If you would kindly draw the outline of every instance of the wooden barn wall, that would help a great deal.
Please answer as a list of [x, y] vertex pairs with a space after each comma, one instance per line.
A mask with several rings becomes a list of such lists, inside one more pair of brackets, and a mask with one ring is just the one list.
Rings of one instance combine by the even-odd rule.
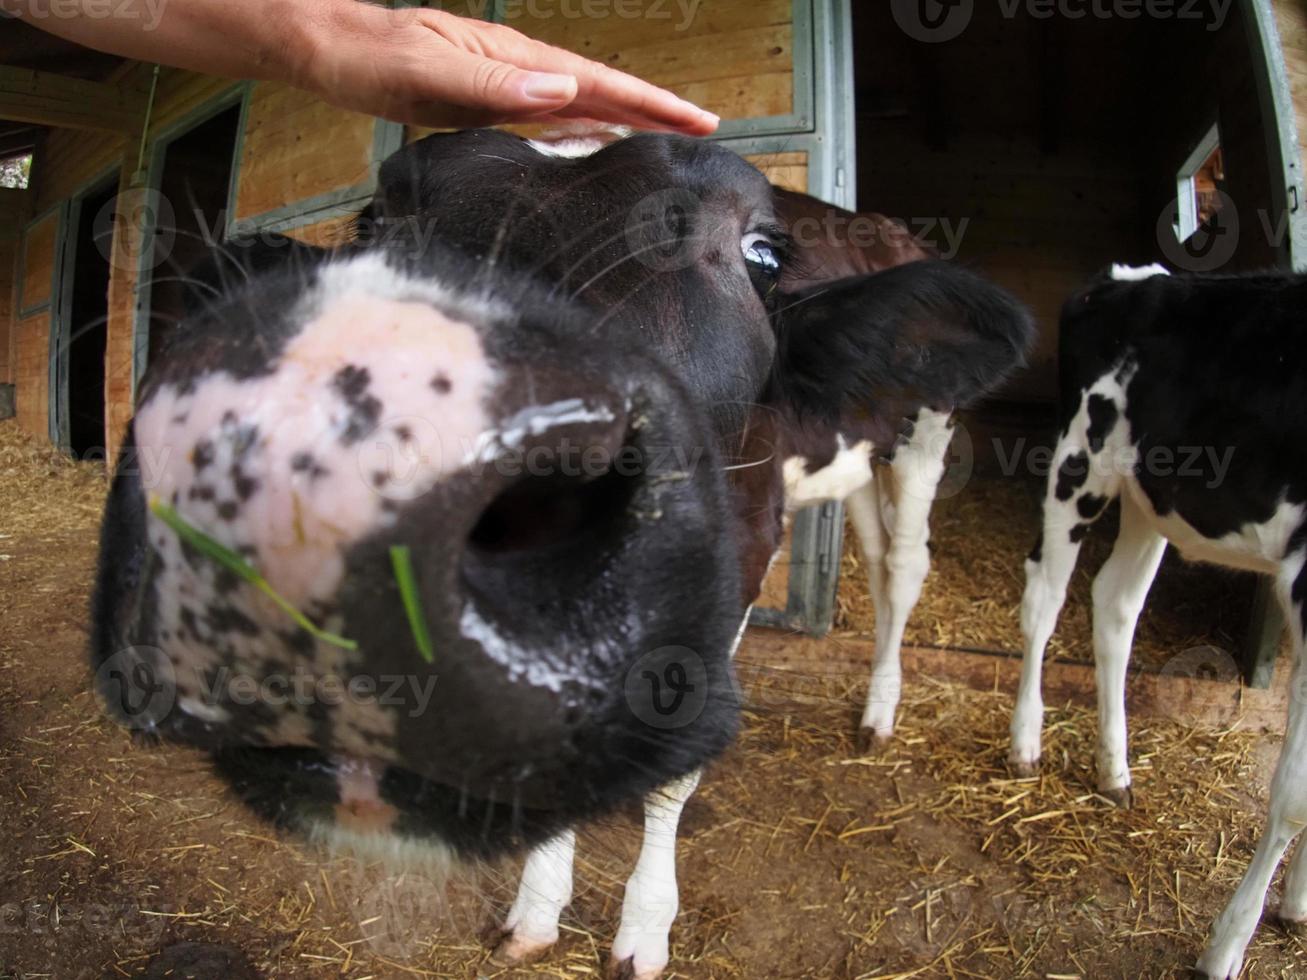
[[16, 341], [14, 326], [16, 315], [19, 247], [22, 229], [28, 220], [31, 198], [29, 192], [9, 189], [0, 189], [0, 383], [12, 385], [15, 356], [14, 346]]
[[49, 330], [51, 321], [48, 306], [51, 300], [58, 238], [59, 218], [57, 211], [53, 211], [28, 227], [19, 245], [17, 301], [15, 305], [13, 377], [16, 388], [18, 422], [25, 430], [40, 439], [48, 438], [48, 406]]
[[[1199, 25], [1178, 22], [1173, 28], [1171, 42], [1153, 62], [1153, 75], [1147, 85], [1153, 105], [1144, 160], [1145, 216], [1156, 217], [1176, 196], [1176, 173], [1214, 122], [1219, 126], [1228, 193], [1239, 215], [1237, 246], [1226, 270], [1266, 268], [1276, 263], [1278, 242], [1268, 235], [1262, 218], [1271, 208], [1271, 176], [1264, 125], [1258, 107], [1257, 77], [1248, 54], [1246, 30], [1236, 3], [1221, 31], [1208, 32]], [[1164, 258], [1159, 251], [1152, 258]]]
[[628, 8], [640, 16], [620, 16], [621, 5], [613, 4], [607, 17], [578, 17], [572, 0], [536, 0], [531, 4], [507, 3], [505, 23], [526, 34], [653, 82], [730, 120], [788, 114], [793, 109], [793, 29], [792, 0], [755, 0], [743, 3], [732, 0], [706, 0], [687, 18], [675, 4], [632, 3]]
[[15, 337], [13, 329], [15, 296], [14, 287], [16, 283], [17, 241], [15, 236], [0, 237], [0, 384], [13, 384], [13, 354], [12, 347]]
[[1300, 155], [1303, 165], [1307, 167], [1307, 4], [1300, 0], [1274, 0], [1273, 6], [1295, 109], [1297, 131]]
[[366, 185], [371, 176], [376, 122], [371, 117], [336, 109], [305, 93], [277, 83], [260, 83], [254, 87], [249, 107], [240, 158], [235, 210], [237, 220], [254, 218], [292, 204]]
[[[676, 4], [635, 3], [626, 8], [638, 16], [620, 16], [621, 4], [613, 4], [607, 17], [582, 17], [574, 0], [534, 0], [529, 4], [507, 0], [504, 23], [525, 34], [643, 78], [730, 120], [786, 115], [794, 109], [794, 50], [793, 0], [704, 0], [688, 18]], [[504, 127], [530, 136], [558, 124], [509, 126]], [[406, 137], [410, 142], [436, 130], [409, 126]]]
[[124, 136], [108, 133], [56, 129], [51, 131], [42, 150], [34, 160], [32, 177], [36, 195], [33, 212], [38, 213], [60, 202], [68, 199], [109, 170], [119, 166], [127, 147], [127, 141]]
[[132, 382], [135, 316], [137, 307], [138, 257], [143, 246], [141, 225], [127, 218], [145, 206], [144, 191], [133, 187], [125, 180], [120, 182], [114, 233], [110, 256], [111, 269], [108, 298], [108, 320], [106, 342], [105, 422], [107, 459], [115, 459], [133, 410], [134, 394]]
[[16, 388], [17, 420], [23, 429], [38, 439], [48, 440], [48, 381], [50, 313], [45, 312], [17, 319], [14, 326], [14, 376]]

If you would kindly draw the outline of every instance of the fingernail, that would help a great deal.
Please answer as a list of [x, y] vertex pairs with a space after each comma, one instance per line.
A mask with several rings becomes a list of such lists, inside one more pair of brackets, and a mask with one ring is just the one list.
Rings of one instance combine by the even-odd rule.
[[577, 95], [577, 81], [573, 76], [556, 74], [532, 73], [523, 83], [522, 92], [528, 98], [536, 101], [554, 103], [569, 101]]

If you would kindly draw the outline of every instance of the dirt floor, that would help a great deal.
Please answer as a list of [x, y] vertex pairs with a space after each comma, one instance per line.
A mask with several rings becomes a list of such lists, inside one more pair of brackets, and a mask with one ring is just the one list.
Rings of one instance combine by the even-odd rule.
[[[993, 476], [974, 476], [957, 492], [936, 501], [931, 513], [932, 565], [920, 603], [907, 628], [906, 641], [913, 645], [980, 649], [1016, 653], [1023, 649], [1018, 615], [1024, 586], [1024, 560], [1036, 538], [1044, 488], [1041, 480]], [[1133, 654], [1135, 666], [1161, 670], [1174, 657], [1197, 647], [1213, 647], [1236, 658], [1249, 620], [1256, 575], [1182, 561], [1172, 548], [1165, 558], [1139, 623]], [[1092, 663], [1090, 619], [1092, 579], [1110, 553], [1118, 526], [1114, 507], [1094, 527], [1085, 541], [1049, 653], [1055, 659]], [[835, 629], [839, 634], [871, 636], [875, 612], [866, 587], [866, 575], [853, 532], [849, 526], [841, 571]]]
[[[672, 976], [685, 978], [1182, 977], [1251, 854], [1265, 805], [1267, 776], [1280, 739], [1231, 726], [1213, 731], [1142, 717], [1132, 727], [1137, 805], [1113, 810], [1093, 793], [1091, 710], [1078, 704], [1051, 708], [1043, 777], [1014, 781], [1004, 767], [1009, 696], [921, 678], [907, 684], [897, 742], [883, 757], [857, 757], [851, 736], [863, 675], [831, 663], [784, 668], [756, 653], [771, 648], [756, 637], [741, 652], [741, 679], [750, 704], [740, 744], [710, 769], [686, 812], [680, 861], [683, 911], [673, 933]], [[88, 688], [83, 648], [101, 478], [95, 470], [38, 454], [9, 422], [0, 427], [0, 841], [0, 978], [142, 976], [162, 949], [187, 941], [223, 944], [257, 970], [229, 977], [595, 977], [600, 971], [638, 841], [635, 819], [616, 819], [582, 834], [576, 895], [555, 953], [530, 970], [502, 970], [489, 963], [477, 933], [507, 910], [514, 867], [483, 868], [449, 883], [310, 851], [268, 829], [237, 804], [196, 753], [141, 745], [103, 719]], [[1307, 941], [1267, 922], [1251, 946], [1246, 977], [1295, 977], [1307, 974]]]

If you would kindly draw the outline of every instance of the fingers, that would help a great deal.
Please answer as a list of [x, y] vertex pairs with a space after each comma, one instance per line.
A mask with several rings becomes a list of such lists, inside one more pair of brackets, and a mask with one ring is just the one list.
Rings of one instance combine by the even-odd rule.
[[[498, 63], [537, 73], [572, 76], [576, 81], [576, 97], [558, 104], [559, 115], [569, 118], [584, 117], [646, 129], [671, 130], [706, 136], [717, 129], [718, 117], [656, 86], [567, 51], [531, 39], [510, 28], [443, 15], [435, 11], [424, 11], [420, 22], [458, 48]], [[506, 113], [516, 114], [519, 103], [504, 102], [499, 105]], [[525, 109], [532, 115], [544, 110]]]

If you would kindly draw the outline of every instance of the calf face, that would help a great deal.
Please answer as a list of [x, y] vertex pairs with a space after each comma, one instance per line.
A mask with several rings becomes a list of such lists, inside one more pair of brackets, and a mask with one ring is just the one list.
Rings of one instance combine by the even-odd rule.
[[[556, 156], [503, 132], [477, 131], [427, 138], [384, 164], [376, 197], [358, 223], [364, 242], [329, 254], [300, 247], [246, 257], [151, 365], [105, 516], [95, 614], [94, 654], [105, 699], [146, 731], [209, 749], [249, 802], [289, 826], [430, 838], [475, 855], [533, 841], [696, 768], [727, 744], [736, 723], [728, 660], [739, 623], [761, 580], [756, 553], [779, 539], [781, 478], [775, 445], [759, 444], [757, 418], [820, 420], [852, 410], [880, 432], [920, 405], [952, 404], [964, 387], [946, 365], [958, 343], [945, 308], [994, 288], [939, 263], [882, 285], [875, 275], [790, 293], [781, 280], [787, 261], [803, 262], [779, 225], [773, 189], [755, 169], [720, 146], [671, 136], [635, 136], [584, 156]], [[858, 362], [818, 379], [826, 348]]]

